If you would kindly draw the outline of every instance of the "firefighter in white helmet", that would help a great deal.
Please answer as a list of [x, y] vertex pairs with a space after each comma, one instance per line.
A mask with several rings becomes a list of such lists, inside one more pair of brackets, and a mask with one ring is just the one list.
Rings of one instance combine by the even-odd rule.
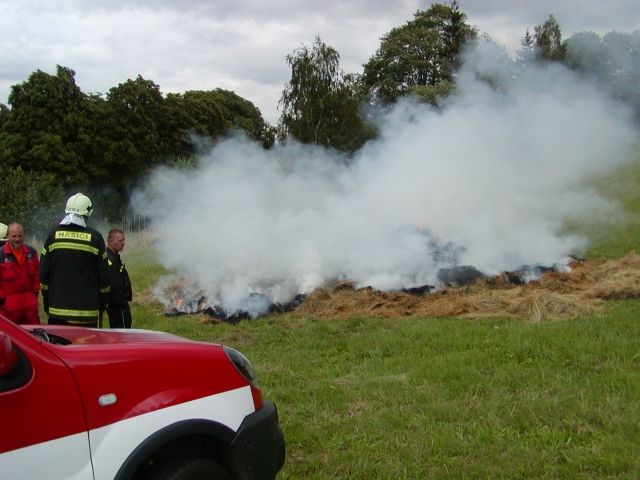
[[109, 290], [109, 282], [106, 259], [105, 243], [102, 234], [86, 224], [93, 211], [91, 200], [85, 194], [77, 193], [68, 199], [65, 210], [65, 217], [49, 234], [44, 244], [41, 254], [40, 271], [44, 308], [49, 317], [49, 324], [63, 324], [97, 327], [99, 317], [107, 306]]
[[6, 243], [7, 239], [6, 240], [8, 230], [8, 226], [4, 223], [0, 223], [0, 246], [4, 245]]
[[6, 224], [2, 223], [0, 223], [0, 240], [6, 240], [7, 233], [8, 231], [8, 227]]

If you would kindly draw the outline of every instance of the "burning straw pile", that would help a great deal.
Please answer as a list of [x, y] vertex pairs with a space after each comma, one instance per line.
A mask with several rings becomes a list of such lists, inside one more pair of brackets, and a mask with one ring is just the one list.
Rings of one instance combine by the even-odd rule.
[[314, 292], [294, 311], [295, 315], [323, 318], [345, 318], [357, 315], [364, 315], [388, 318], [411, 316], [446, 317], [469, 317], [473, 318], [503, 316], [519, 318], [534, 321], [571, 318], [600, 311], [604, 299], [640, 298], [640, 256], [631, 254], [621, 259], [601, 261], [574, 261], [569, 273], [549, 272], [536, 281], [520, 285], [513, 285], [503, 276], [477, 281], [464, 287], [443, 289], [437, 292], [418, 295], [402, 292], [381, 292], [370, 288], [354, 289], [348, 284], [340, 284], [331, 289], [319, 289]]
[[[287, 305], [276, 304], [262, 305], [267, 301], [264, 295], [252, 294], [249, 300], [267, 314], [290, 312], [293, 316], [307, 316], [322, 319], [345, 318], [361, 315], [391, 318], [412, 316], [441, 317], [467, 317], [474, 318], [504, 316], [537, 322], [547, 320], [572, 318], [597, 312], [601, 309], [604, 299], [640, 298], [640, 255], [630, 254], [622, 259], [594, 261], [574, 261], [569, 272], [547, 271], [537, 280], [528, 283], [516, 282], [507, 274], [495, 277], [478, 279], [462, 287], [451, 287], [433, 291], [429, 288], [406, 291], [379, 291], [369, 287], [357, 289], [349, 282], [341, 282], [329, 288], [317, 289], [306, 296], [300, 294]], [[184, 281], [174, 280], [164, 286], [161, 296], [165, 302], [165, 312], [169, 315], [203, 313], [208, 320], [234, 323], [244, 318], [256, 317], [251, 308], [246, 311], [227, 313], [217, 306], [209, 304], [202, 291]], [[184, 293], [187, 289], [191, 291], [186, 300]]]

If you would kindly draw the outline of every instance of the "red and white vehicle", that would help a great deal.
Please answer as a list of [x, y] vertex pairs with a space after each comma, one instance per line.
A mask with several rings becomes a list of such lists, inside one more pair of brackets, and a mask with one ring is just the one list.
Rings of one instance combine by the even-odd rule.
[[16, 325], [0, 314], [0, 479], [5, 480], [120, 480], [273, 479], [284, 463], [285, 445], [274, 404], [263, 399], [250, 364], [240, 352], [220, 345], [193, 341], [162, 332], [135, 330], [106, 330], [44, 325]]

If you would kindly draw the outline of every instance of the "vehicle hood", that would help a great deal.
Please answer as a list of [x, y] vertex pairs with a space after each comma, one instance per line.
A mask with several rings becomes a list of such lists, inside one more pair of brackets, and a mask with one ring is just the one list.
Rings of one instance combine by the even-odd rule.
[[100, 329], [81, 327], [49, 325], [25, 325], [25, 328], [37, 336], [38, 330], [43, 330], [50, 338], [50, 343], [58, 344], [85, 345], [122, 344], [145, 343], [176, 343], [192, 342], [194, 341], [165, 332], [139, 329]]

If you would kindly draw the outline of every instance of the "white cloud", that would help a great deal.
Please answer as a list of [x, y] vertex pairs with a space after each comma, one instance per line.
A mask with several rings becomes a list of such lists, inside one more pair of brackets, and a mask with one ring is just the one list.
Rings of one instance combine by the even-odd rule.
[[[78, 0], [28, 0], [20, 1], [0, 0], [0, 102], [5, 103], [12, 85], [25, 81], [32, 72], [38, 69], [54, 74], [56, 63], [74, 69], [78, 85], [86, 92], [102, 92], [140, 74], [158, 84], [163, 92], [179, 92], [188, 90], [222, 88], [232, 90], [256, 104], [268, 120], [275, 124], [278, 118], [277, 101], [291, 75], [284, 57], [302, 44], [310, 45], [316, 35], [341, 53], [341, 65], [345, 71], [358, 72], [379, 46], [382, 35], [412, 19], [416, 10], [428, 8], [431, 2], [412, 0], [295, 1], [291, 0], [262, 1], [154, 0], [97, 0], [89, 2]], [[565, 37], [577, 31], [592, 30], [601, 33], [613, 30], [629, 31], [640, 29], [640, 3], [633, 1], [616, 1], [604, 3], [597, 1], [534, 2], [497, 0], [460, 0], [461, 9], [469, 15], [469, 22], [515, 51], [525, 30], [543, 22], [551, 12], [557, 16]]]

